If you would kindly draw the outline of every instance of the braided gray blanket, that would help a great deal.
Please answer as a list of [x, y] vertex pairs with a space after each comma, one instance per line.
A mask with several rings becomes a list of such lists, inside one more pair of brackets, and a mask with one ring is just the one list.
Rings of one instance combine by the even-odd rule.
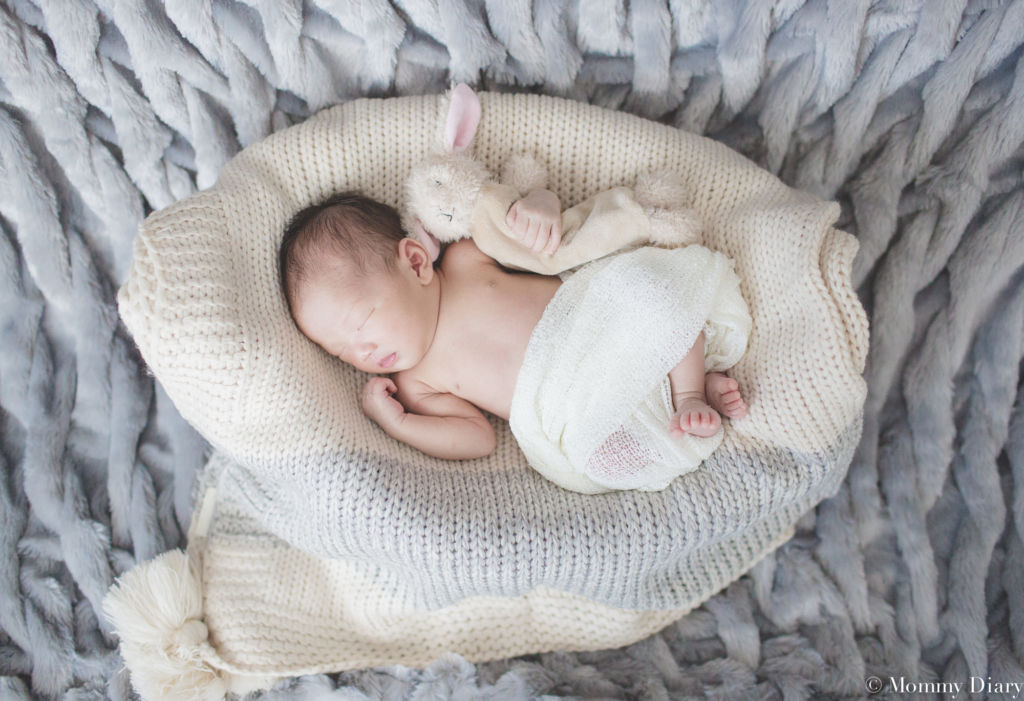
[[1024, 600], [1024, 418], [1020, 372], [1024, 346], [1024, 2], [728, 2], [621, 0], [511, 2], [170, 0], [159, 2], [18, 0], [0, 3], [0, 231], [0, 522], [0, 698], [130, 699], [132, 692], [99, 603], [116, 575], [181, 542], [190, 517], [192, 484], [208, 450], [151, 379], [117, 315], [113, 294], [126, 275], [135, 229], [145, 215], [212, 183], [223, 163], [241, 148], [324, 107], [356, 97], [437, 93], [457, 79], [487, 90], [542, 92], [619, 109], [718, 138], [793, 184], [843, 205], [840, 226], [861, 240], [853, 278], [872, 321], [863, 437], [841, 490], [800, 521], [796, 536], [735, 583], [662, 633], [622, 650], [534, 656], [476, 665], [451, 655], [420, 671], [398, 667], [292, 680], [258, 698], [318, 698], [345, 686], [348, 698], [406, 698], [578, 696], [612, 698], [822, 698], [879, 692], [1024, 698]]

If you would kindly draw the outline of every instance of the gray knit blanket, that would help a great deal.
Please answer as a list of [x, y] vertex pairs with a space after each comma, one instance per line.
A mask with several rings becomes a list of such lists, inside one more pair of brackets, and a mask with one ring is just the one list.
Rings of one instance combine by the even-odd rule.
[[455, 79], [484, 90], [540, 92], [620, 109], [724, 141], [797, 187], [842, 204], [842, 227], [861, 241], [853, 278], [872, 321], [863, 437], [842, 488], [801, 520], [796, 536], [734, 584], [661, 633], [622, 650], [534, 656], [476, 665], [451, 655], [422, 670], [395, 667], [291, 680], [257, 698], [350, 698], [800, 698], [931, 693], [946, 698], [1024, 698], [1024, 530], [1024, 392], [1020, 378], [1024, 332], [1024, 0], [867, 2], [698, 0], [481, 1], [285, 0], [9, 0], [0, 4], [0, 490], [0, 698], [128, 699], [133, 694], [99, 603], [116, 575], [184, 541], [194, 479], [209, 450], [152, 380], [116, 313], [113, 294], [126, 275], [135, 230], [144, 216], [212, 183], [223, 163], [244, 145], [352, 97], [440, 93]]

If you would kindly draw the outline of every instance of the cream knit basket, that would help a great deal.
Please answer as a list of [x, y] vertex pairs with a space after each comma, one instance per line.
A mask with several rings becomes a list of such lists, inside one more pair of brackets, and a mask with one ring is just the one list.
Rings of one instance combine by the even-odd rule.
[[180, 411], [215, 447], [190, 533], [189, 554], [169, 553], [126, 574], [106, 601], [137, 689], [152, 698], [215, 697], [260, 686], [284, 676], [399, 663], [421, 667], [449, 649], [474, 662], [557, 649], [580, 650], [623, 646], [652, 634], [710, 597], [791, 536], [796, 519], [838, 488], [860, 437], [868, 322], [849, 281], [857, 240], [833, 228], [839, 207], [798, 192], [721, 144], [626, 114], [553, 97], [481, 93], [483, 115], [474, 152], [494, 172], [512, 151], [530, 150], [548, 164], [552, 187], [568, 206], [606, 188], [632, 183], [642, 170], [671, 166], [685, 178], [706, 228], [706, 245], [733, 257], [754, 322], [746, 355], [732, 370], [751, 406], [747, 419], [726, 423], [723, 444], [701, 468], [676, 480], [663, 492], [627, 492], [590, 496], [564, 491], [529, 469], [505, 422], [490, 416], [498, 436], [497, 452], [486, 458], [455, 463], [432, 458], [392, 439], [360, 413], [359, 389], [368, 377], [328, 356], [300, 335], [287, 315], [277, 277], [276, 252], [284, 224], [296, 210], [337, 190], [355, 188], [397, 207], [405, 174], [427, 152], [445, 106], [443, 96], [357, 100], [321, 113], [246, 149], [226, 166], [215, 186], [148, 217], [135, 244], [132, 272], [119, 294], [120, 311], [147, 362]]

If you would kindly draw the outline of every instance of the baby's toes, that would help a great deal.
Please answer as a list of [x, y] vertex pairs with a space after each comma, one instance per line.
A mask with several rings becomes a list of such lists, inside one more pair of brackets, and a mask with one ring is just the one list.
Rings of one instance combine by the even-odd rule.
[[699, 437], [706, 437], [714, 434], [718, 429], [720, 425], [720, 418], [716, 412], [708, 411], [701, 411], [697, 412], [692, 412], [690, 418], [690, 432]]
[[682, 433], [688, 432], [692, 428], [693, 422], [693, 416], [694, 412], [685, 411], [678, 413], [677, 417], [676, 424]]
[[725, 406], [727, 415], [731, 418], [741, 418], [745, 416], [747, 412], [747, 405], [741, 397], [737, 395], [735, 398], [726, 401]]
[[677, 415], [677, 425], [680, 433], [689, 433], [700, 430], [706, 423], [704, 412], [697, 410], [686, 411], [684, 410]]
[[679, 411], [674, 415], [670, 421], [669, 428], [671, 435], [682, 435], [689, 431], [690, 425], [689, 412], [683, 411]]
[[718, 429], [721, 423], [721, 418], [717, 411], [711, 410], [707, 411], [706, 426], [713, 431]]

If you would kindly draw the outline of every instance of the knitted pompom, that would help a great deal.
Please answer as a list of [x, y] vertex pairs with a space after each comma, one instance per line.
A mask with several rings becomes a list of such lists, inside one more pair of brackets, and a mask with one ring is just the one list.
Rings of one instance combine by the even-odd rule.
[[702, 243], [702, 236], [703, 224], [698, 214], [694, 210], [685, 208], [665, 209], [654, 207], [644, 207], [649, 220], [649, 238], [652, 243], [662, 247], [671, 248]]
[[684, 179], [676, 172], [670, 169], [661, 169], [654, 171], [644, 171], [638, 175], [634, 188], [636, 199], [642, 206], [670, 209], [675, 209], [690, 205], [687, 188]]
[[133, 687], [145, 700], [194, 701], [223, 699], [227, 691], [225, 681], [207, 661], [214, 653], [208, 642], [208, 631], [202, 620], [202, 596], [197, 567], [183, 551], [173, 550], [135, 567], [120, 577], [108, 593], [103, 604], [104, 611], [120, 638], [120, 651], [130, 672]]
[[697, 212], [690, 207], [690, 196], [684, 180], [680, 174], [671, 169], [660, 169], [653, 171], [644, 171], [638, 175], [634, 189], [637, 202], [642, 205], [650, 221], [650, 241], [656, 245], [668, 248], [702, 243], [702, 235], [703, 224]]

